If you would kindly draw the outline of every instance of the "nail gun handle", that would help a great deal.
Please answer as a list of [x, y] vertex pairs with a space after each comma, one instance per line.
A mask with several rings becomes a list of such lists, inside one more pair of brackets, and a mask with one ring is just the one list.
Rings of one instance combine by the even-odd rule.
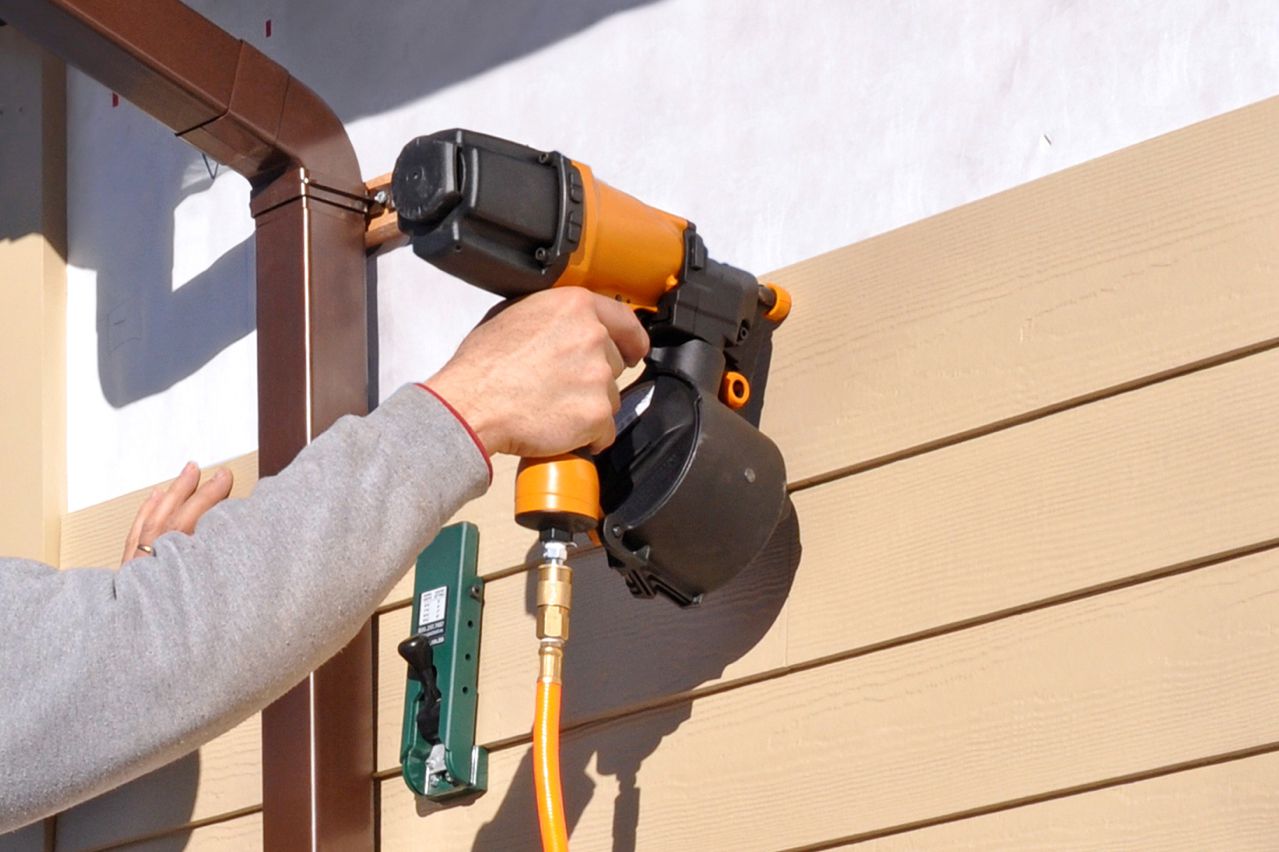
[[515, 520], [523, 526], [543, 531], [555, 529], [571, 533], [581, 533], [595, 528], [602, 517], [598, 472], [593, 460], [587, 451], [583, 449], [571, 453], [545, 458], [527, 458], [521, 460], [516, 477], [515, 502]]

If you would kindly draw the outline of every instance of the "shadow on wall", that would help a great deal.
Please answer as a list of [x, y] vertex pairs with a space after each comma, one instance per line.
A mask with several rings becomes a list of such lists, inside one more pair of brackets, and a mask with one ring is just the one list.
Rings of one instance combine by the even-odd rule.
[[[201, 760], [198, 752], [193, 752], [153, 772], [59, 815], [57, 821], [56, 837], [58, 850], [96, 849], [133, 838], [167, 830], [191, 821], [200, 775]], [[190, 834], [186, 832], [159, 837], [149, 842], [145, 848], [157, 852], [176, 852], [186, 847]]]
[[[255, 329], [254, 253], [252, 239], [241, 242], [188, 282], [174, 282], [174, 210], [185, 198], [208, 189], [213, 180], [243, 180], [227, 169], [191, 181], [207, 169], [199, 153], [157, 124], [146, 132], [118, 134], [112, 141], [124, 153], [113, 155], [109, 178], [95, 170], [94, 179], [106, 182], [106, 199], [97, 204], [92, 227], [79, 227], [71, 243], [71, 264], [97, 272], [97, 319], [99, 374], [105, 399], [116, 408], [168, 389]], [[340, 0], [284, 0], [272, 6], [273, 38], [265, 39], [262, 31], [236, 32], [230, 8], [209, 4], [193, 4], [232, 32], [259, 47], [318, 92], [346, 123], [410, 102], [563, 39], [615, 13], [654, 0], [474, 0], [465, 4], [373, 2], [356, 5]], [[441, 116], [427, 131], [450, 123]], [[118, 210], [120, 215], [100, 215], [103, 210]], [[346, 44], [360, 49], [333, 49]]]
[[[210, 180], [190, 182], [190, 173], [206, 171], [198, 151], [168, 135], [156, 124], [155, 156], [123, 156], [116, 162], [109, 182], [122, 215], [97, 218], [91, 227], [78, 229], [70, 241], [70, 264], [97, 270], [97, 330], [99, 376], [104, 396], [111, 405], [119, 407], [167, 389], [193, 373], [223, 350], [255, 329], [254, 247], [251, 239], [243, 241], [176, 290], [172, 289], [175, 247], [174, 210], [185, 199], [208, 188]], [[243, 180], [223, 169], [218, 179]], [[138, 151], [154, 150], [149, 138]]]
[[[664, 600], [634, 600], [614, 571], [590, 565], [574, 573], [573, 637], [565, 657], [565, 717], [583, 718], [658, 697], [683, 693], [721, 676], [727, 667], [756, 646], [775, 622], [789, 594], [802, 552], [798, 518], [792, 506], [762, 554], [726, 587], [710, 595], [702, 606], [681, 611]], [[617, 778], [618, 790], [613, 806], [613, 852], [635, 852], [643, 798], [636, 778], [643, 761], [690, 716], [693, 703], [685, 701], [627, 717], [624, 725], [597, 725], [563, 736], [561, 762], [568, 825], [571, 833], [596, 791], [587, 770], [594, 756], [597, 772]], [[494, 819], [479, 829], [472, 847], [476, 850], [540, 850], [533, 793], [531, 751], [525, 755]], [[535, 572], [528, 572], [528, 609], [534, 612]], [[419, 813], [425, 814], [436, 807], [419, 799]]]

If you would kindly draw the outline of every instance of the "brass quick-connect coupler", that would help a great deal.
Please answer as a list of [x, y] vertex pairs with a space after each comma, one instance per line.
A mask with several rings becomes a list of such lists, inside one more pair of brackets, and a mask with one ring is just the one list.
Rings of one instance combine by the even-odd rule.
[[567, 546], [565, 542], [549, 541], [543, 543], [543, 558], [539, 568], [539, 575], [537, 587], [537, 637], [542, 640], [551, 639], [558, 640], [561, 645], [568, 640], [572, 590], [571, 584], [572, 570], [567, 563]]
[[542, 561], [539, 567], [537, 590], [537, 635], [539, 639], [539, 678], [544, 682], [562, 683], [563, 649], [569, 635], [569, 618], [571, 606], [572, 589], [571, 585], [572, 571], [567, 562], [568, 544], [563, 541], [543, 541]]
[[562, 639], [542, 639], [539, 646], [539, 679], [548, 683], [562, 683], [563, 645]]

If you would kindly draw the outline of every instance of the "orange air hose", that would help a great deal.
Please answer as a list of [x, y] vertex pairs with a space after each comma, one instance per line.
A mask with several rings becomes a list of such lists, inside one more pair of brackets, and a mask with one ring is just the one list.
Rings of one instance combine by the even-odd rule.
[[538, 818], [544, 852], [567, 852], [569, 848], [566, 821], [563, 803], [559, 756], [559, 738], [561, 683], [539, 678], [537, 684], [533, 747], [534, 782]]
[[567, 852], [569, 845], [562, 790], [559, 748], [564, 647], [568, 638], [572, 572], [567, 563], [567, 544], [562, 541], [546, 541], [543, 545], [543, 559], [540, 566], [537, 593], [537, 632], [539, 640], [539, 664], [533, 732], [533, 756], [535, 799], [544, 852]]

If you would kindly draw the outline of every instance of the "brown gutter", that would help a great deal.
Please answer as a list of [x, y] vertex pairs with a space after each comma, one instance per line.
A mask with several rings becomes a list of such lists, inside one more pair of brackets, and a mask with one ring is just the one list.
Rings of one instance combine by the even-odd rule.
[[[276, 474], [314, 437], [346, 413], [366, 413], [368, 380], [365, 275], [365, 215], [369, 205], [354, 150], [340, 120], [316, 94], [255, 48], [234, 37], [177, 0], [0, 0], [0, 18], [144, 110], [202, 151], [247, 177], [253, 188], [251, 208], [256, 224], [259, 447], [260, 476]], [[374, 650], [368, 625], [349, 646], [263, 713], [263, 779], [264, 847], [270, 850], [374, 848], [372, 663]]]

